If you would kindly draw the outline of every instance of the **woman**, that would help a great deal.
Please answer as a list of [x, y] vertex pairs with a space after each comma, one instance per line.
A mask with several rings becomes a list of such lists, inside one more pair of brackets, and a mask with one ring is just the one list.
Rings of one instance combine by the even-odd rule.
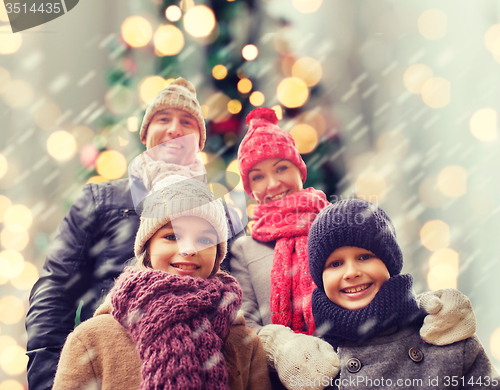
[[[241, 285], [243, 292], [243, 309], [247, 325], [261, 337], [269, 365], [276, 370], [282, 383], [289, 388], [296, 388], [297, 384], [325, 377], [334, 377], [338, 374], [338, 357], [329, 344], [311, 335], [316, 331], [311, 308], [311, 294], [315, 287], [309, 273], [307, 250], [307, 237], [309, 229], [317, 214], [329, 203], [324, 193], [313, 188], [303, 188], [307, 175], [307, 168], [290, 134], [278, 127], [278, 120], [273, 110], [268, 108], [257, 108], [248, 115], [246, 121], [250, 128], [239, 146], [238, 159], [240, 172], [246, 193], [259, 202], [254, 209], [254, 223], [251, 236], [238, 239], [231, 248], [231, 271]], [[475, 331], [475, 319], [468, 299], [456, 291], [446, 293], [426, 293], [420, 300], [430, 303], [423, 309], [437, 315], [427, 316], [421, 334], [425, 341], [437, 345], [448, 344], [471, 336]], [[468, 319], [461, 319], [461, 315], [441, 317], [444, 310], [433, 310], [442, 295], [446, 309], [464, 306]], [[464, 329], [458, 333], [449, 324], [459, 322]], [[441, 321], [448, 325], [440, 328], [429, 325]], [[311, 383], [311, 388], [323, 388], [322, 383]], [[320, 334], [326, 330], [319, 328], [315, 334]], [[443, 334], [437, 333], [436, 329], [442, 330]]]

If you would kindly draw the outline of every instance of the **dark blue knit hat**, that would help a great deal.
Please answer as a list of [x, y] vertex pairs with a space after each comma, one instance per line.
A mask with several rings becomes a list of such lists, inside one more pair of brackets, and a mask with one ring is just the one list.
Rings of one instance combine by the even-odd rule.
[[363, 248], [372, 252], [384, 262], [391, 276], [398, 275], [401, 271], [403, 264], [402, 252], [397, 242], [395, 230], [391, 220], [382, 209], [372, 203], [359, 199], [347, 199], [335, 203], [323, 209], [318, 215], [311, 226], [308, 238], [309, 267], [312, 279], [319, 288], [323, 289], [322, 275], [326, 261], [332, 252], [341, 247], [352, 246]]

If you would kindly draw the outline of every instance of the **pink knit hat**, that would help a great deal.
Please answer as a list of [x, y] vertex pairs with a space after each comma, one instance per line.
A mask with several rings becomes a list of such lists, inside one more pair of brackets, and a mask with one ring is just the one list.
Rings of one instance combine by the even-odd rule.
[[146, 110], [140, 130], [140, 138], [142, 143], [146, 146], [147, 129], [155, 113], [161, 110], [169, 108], [179, 109], [187, 112], [192, 115], [197, 120], [200, 132], [200, 140], [199, 144], [200, 150], [203, 150], [206, 137], [206, 131], [205, 122], [202, 114], [201, 107], [197, 99], [195, 88], [192, 83], [181, 77], [173, 81], [164, 89], [158, 93]]
[[258, 163], [267, 159], [276, 158], [286, 159], [290, 161], [298, 167], [303, 176], [303, 183], [305, 183], [307, 176], [307, 168], [299, 152], [291, 135], [277, 126], [279, 121], [274, 110], [266, 107], [253, 109], [246, 117], [246, 122], [250, 128], [240, 144], [238, 152], [238, 163], [245, 191], [253, 199], [253, 195], [250, 186], [248, 176], [249, 171]]

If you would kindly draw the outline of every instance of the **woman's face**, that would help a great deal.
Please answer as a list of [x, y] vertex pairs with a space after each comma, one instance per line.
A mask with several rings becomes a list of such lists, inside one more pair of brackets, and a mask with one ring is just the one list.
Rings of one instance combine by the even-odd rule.
[[159, 269], [171, 274], [204, 278], [208, 278], [212, 272], [216, 260], [218, 237], [216, 232], [212, 225], [204, 219], [190, 216], [178, 218], [170, 222], [157, 231], [148, 242], [148, 251], [153, 269]]
[[278, 200], [299, 191], [303, 190], [303, 177], [298, 167], [289, 160], [278, 158], [270, 158], [262, 161], [256, 164], [249, 172], [248, 176], [250, 185], [254, 198], [258, 200], [260, 204], [264, 204]]

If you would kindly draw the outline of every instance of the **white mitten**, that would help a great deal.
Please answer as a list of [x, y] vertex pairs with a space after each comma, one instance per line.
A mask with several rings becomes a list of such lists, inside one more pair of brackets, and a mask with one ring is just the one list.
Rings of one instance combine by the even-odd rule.
[[296, 390], [301, 388], [315, 390], [323, 390], [329, 383], [331, 378], [335, 378], [339, 371], [339, 357], [330, 344], [316, 337], [302, 334], [296, 334], [289, 328], [282, 325], [265, 325], [259, 332], [259, 336], [261, 340], [265, 351], [268, 364], [276, 370], [281, 381], [287, 388]]
[[476, 331], [477, 324], [475, 315], [469, 298], [456, 289], [444, 289], [436, 291], [423, 293], [417, 296], [417, 300], [419, 307], [428, 313], [420, 330], [420, 335], [425, 342], [436, 345], [446, 345], [466, 339], [474, 335]]

